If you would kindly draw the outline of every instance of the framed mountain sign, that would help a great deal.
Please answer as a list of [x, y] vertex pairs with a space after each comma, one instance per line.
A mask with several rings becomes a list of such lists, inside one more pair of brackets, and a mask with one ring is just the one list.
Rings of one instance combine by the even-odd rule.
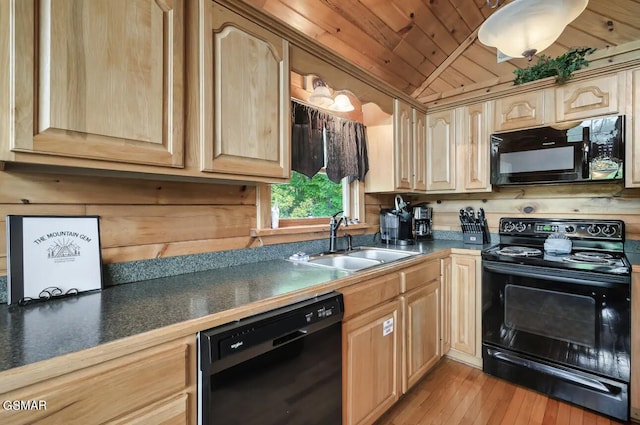
[[99, 223], [99, 216], [28, 216], [8, 215], [6, 221], [8, 304], [24, 304], [34, 301], [41, 301], [68, 295], [76, 295], [82, 292], [100, 290], [102, 286], [102, 268]]

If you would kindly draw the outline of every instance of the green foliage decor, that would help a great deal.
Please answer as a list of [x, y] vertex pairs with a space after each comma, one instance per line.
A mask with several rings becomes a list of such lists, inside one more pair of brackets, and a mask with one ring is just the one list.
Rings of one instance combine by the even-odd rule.
[[566, 53], [555, 58], [551, 58], [545, 55], [541, 55], [536, 64], [523, 69], [518, 69], [514, 70], [515, 78], [514, 85], [517, 85], [553, 76], [556, 76], [556, 83], [563, 84], [572, 78], [573, 72], [588, 66], [589, 62], [584, 57], [594, 52], [596, 48], [579, 47], [581, 48], [571, 48]]

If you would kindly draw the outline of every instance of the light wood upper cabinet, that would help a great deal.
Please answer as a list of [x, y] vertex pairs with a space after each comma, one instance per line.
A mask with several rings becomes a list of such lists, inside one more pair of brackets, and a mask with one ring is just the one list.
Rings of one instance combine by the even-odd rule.
[[290, 131], [289, 43], [281, 37], [216, 3], [208, 1], [204, 35], [204, 139], [202, 149], [202, 171], [239, 175], [271, 177], [277, 179], [287, 179], [290, 174]]
[[555, 88], [555, 119], [557, 122], [583, 119], [591, 117], [618, 113], [621, 109], [620, 101], [621, 99], [621, 93], [624, 93], [624, 78], [618, 78], [617, 74], [611, 74], [603, 77], [566, 84], [560, 85]]
[[426, 142], [425, 115], [402, 101], [394, 98], [394, 114], [391, 116], [382, 112], [374, 105], [363, 105], [363, 112], [364, 122], [367, 127], [368, 151], [370, 171], [365, 180], [365, 192], [391, 192], [395, 191], [424, 192], [426, 188]]
[[413, 115], [412, 108], [407, 104], [396, 99], [394, 105], [394, 125], [396, 158], [395, 169], [396, 175], [395, 177], [397, 189], [411, 189], [413, 184], [413, 122]]
[[427, 185], [427, 170], [426, 166], [427, 156], [426, 152], [427, 146], [426, 121], [426, 114], [423, 113], [414, 109], [413, 114], [413, 167], [412, 188], [416, 191], [422, 192], [426, 191]]
[[5, 7], [6, 16], [16, 33], [2, 48], [17, 52], [10, 57], [8, 69], [3, 67], [2, 88], [10, 87], [15, 96], [8, 96], [9, 108], [5, 116], [14, 130], [4, 133], [2, 159], [11, 160], [16, 152], [35, 152], [52, 156], [48, 164], [58, 164], [57, 156], [169, 167], [182, 167], [184, 159], [185, 4], [183, 0], [156, 1], [152, 0], [52, 0], [39, 2], [17, 1], [14, 8]]
[[456, 147], [458, 174], [463, 177], [458, 183], [457, 192], [466, 192], [491, 191], [490, 178], [489, 144], [491, 129], [490, 105], [485, 102], [462, 107], [460, 115], [461, 116], [458, 143]]
[[456, 187], [456, 176], [455, 169], [456, 155], [455, 151], [456, 147], [455, 142], [456, 135], [455, 120], [455, 109], [454, 109], [427, 114], [427, 191], [454, 191]]
[[640, 68], [632, 70], [627, 72], [627, 80], [629, 84], [629, 89], [627, 92], [628, 101], [626, 103], [630, 109], [626, 114], [625, 172], [625, 187], [640, 187], [640, 114], [637, 112], [640, 111]]
[[534, 91], [501, 98], [494, 101], [494, 127], [495, 131], [502, 131], [539, 126], [544, 123], [545, 91]]

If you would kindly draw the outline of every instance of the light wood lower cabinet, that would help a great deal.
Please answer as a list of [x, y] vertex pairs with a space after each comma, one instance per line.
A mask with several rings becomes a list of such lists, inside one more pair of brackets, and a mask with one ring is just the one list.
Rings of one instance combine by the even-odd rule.
[[405, 336], [404, 363], [405, 369], [403, 375], [403, 393], [405, 393], [436, 364], [440, 357], [440, 282], [438, 278], [425, 286], [407, 293], [403, 298], [403, 314], [405, 326]]
[[478, 367], [482, 367], [481, 350], [481, 308], [480, 304], [481, 294], [481, 260], [479, 255], [451, 254], [451, 302], [450, 306], [451, 340], [451, 348], [447, 355]]
[[633, 271], [632, 276], [631, 301], [631, 366], [630, 403], [630, 416], [632, 420], [640, 421], [640, 271]]
[[399, 399], [400, 392], [401, 356], [401, 304], [399, 299], [395, 299], [343, 323], [343, 421], [345, 425], [359, 425], [372, 424]]
[[195, 336], [183, 338], [83, 369], [5, 393], [0, 395], [1, 400], [41, 400], [46, 402], [46, 409], [36, 410], [12, 410], [0, 409], [0, 424], [58, 423], [68, 425], [77, 424], [82, 425], [103, 423], [118, 424], [195, 424], [195, 400], [196, 394], [195, 371]]
[[441, 267], [440, 260], [433, 260], [400, 271], [401, 281], [404, 333], [402, 386], [402, 390], [404, 394], [437, 363], [440, 357], [440, 283]]
[[441, 296], [440, 300], [441, 304], [441, 355], [446, 355], [449, 351], [451, 347], [451, 258], [449, 257], [441, 260]]
[[345, 319], [343, 323], [343, 424], [348, 425], [364, 425], [373, 423], [398, 400], [401, 394], [405, 392], [429, 371], [441, 357], [440, 340], [440, 259], [435, 259], [391, 273], [342, 289], [345, 307]]

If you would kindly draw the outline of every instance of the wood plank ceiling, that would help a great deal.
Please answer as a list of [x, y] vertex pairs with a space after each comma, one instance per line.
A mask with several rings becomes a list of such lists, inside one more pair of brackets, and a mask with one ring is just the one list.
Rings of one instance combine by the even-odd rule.
[[[482, 45], [477, 39], [477, 31], [484, 20], [496, 10], [489, 7], [484, 0], [243, 0], [266, 11], [403, 92], [421, 101], [427, 101], [435, 96], [464, 87], [487, 85], [509, 76], [513, 77], [513, 70], [529, 66], [527, 59], [517, 59], [497, 64], [495, 49]], [[563, 54], [571, 47], [586, 46], [600, 48], [625, 44], [640, 39], [640, 0], [590, 0], [586, 10], [566, 28], [557, 42], [541, 53], [553, 57]]]

